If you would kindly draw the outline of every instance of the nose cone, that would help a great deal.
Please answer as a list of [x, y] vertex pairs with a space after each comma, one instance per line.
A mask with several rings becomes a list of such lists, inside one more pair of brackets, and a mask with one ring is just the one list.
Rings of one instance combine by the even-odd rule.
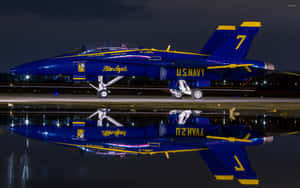
[[26, 128], [22, 126], [18, 126], [12, 125], [14, 126], [10, 126], [8, 129], [9, 131], [19, 134], [24, 135], [26, 130]]
[[13, 74], [21, 74], [40, 75], [50, 75], [67, 74], [71, 74], [73, 69], [72, 68], [72, 62], [55, 60], [56, 59], [46, 59], [48, 60], [43, 60], [25, 64], [17, 66], [9, 70], [10, 73]]
[[27, 74], [30, 70], [25, 67], [27, 66], [22, 65], [21, 66], [17, 66], [9, 70], [9, 73], [12, 74]]
[[38, 62], [34, 62], [21, 65], [15, 67], [9, 70], [9, 73], [14, 74], [35, 74], [39, 72], [37, 71], [40, 65], [44, 63], [41, 61]]
[[9, 69], [9, 73], [12, 74], [16, 74], [17, 70], [16, 68], [11, 68], [13, 69]]

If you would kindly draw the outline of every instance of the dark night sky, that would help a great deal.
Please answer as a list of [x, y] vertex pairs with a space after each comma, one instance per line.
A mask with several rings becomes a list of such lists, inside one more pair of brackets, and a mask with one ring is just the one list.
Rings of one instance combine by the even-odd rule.
[[296, 1], [279, 0], [274, 1], [266, 0], [165, 0], [108, 0], [104, 1], [98, 0], [74, 0], [70, 1], [52, 0], [39, 1], [35, 0], [20, 1], [5, 1], [0, 4], [0, 19], [1, 27], [0, 31], [1, 51], [1, 73], [16, 65], [54, 55], [79, 47], [82, 43], [95, 44], [107, 41], [124, 42], [139, 44], [145, 47], [165, 49], [170, 42], [176, 50], [184, 50], [197, 51], [201, 49], [218, 24], [233, 24], [238, 25], [244, 20], [261, 20], [264, 25], [254, 42], [247, 58], [273, 62], [279, 70], [300, 71], [300, 62], [298, 62], [298, 45], [300, 41], [298, 34], [300, 30], [300, 14], [299, 7], [289, 7], [288, 4], [295, 4]]

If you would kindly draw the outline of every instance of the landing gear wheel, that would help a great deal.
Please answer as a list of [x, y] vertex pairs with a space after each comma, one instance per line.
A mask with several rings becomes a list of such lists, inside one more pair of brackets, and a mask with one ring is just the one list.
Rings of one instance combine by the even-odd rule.
[[192, 91], [192, 97], [195, 99], [201, 99], [203, 96], [203, 92], [201, 90], [197, 89], [196, 89]]
[[102, 90], [98, 92], [98, 97], [101, 98], [107, 98], [109, 94], [107, 90]]
[[173, 93], [172, 92], [172, 96], [177, 99], [181, 99], [183, 97], [183, 93], [181, 91], [177, 91]]

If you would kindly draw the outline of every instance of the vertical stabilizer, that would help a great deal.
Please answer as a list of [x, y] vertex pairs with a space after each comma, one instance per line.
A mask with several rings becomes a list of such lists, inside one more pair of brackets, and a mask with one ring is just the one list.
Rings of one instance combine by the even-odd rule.
[[234, 177], [240, 184], [249, 185], [258, 185], [259, 181], [257, 178], [256, 174], [251, 168], [250, 162], [249, 162], [247, 154], [244, 147], [240, 145], [231, 146], [224, 144], [224, 145], [209, 147], [208, 150], [199, 151], [201, 156], [206, 163], [208, 167], [213, 174], [213, 175], [216, 180], [234, 180]]
[[216, 29], [214, 33], [204, 46], [200, 51], [201, 54], [213, 54], [218, 47], [224, 43], [224, 41], [225, 41], [233, 35], [234, 35], [236, 30], [236, 26], [230, 25], [219, 25]]
[[258, 32], [261, 26], [261, 22], [249, 21], [247, 21], [242, 23], [237, 31], [219, 46], [209, 58], [209, 59], [220, 60], [226, 59], [229, 60], [239, 60], [243, 59], [247, 56], [251, 43]]

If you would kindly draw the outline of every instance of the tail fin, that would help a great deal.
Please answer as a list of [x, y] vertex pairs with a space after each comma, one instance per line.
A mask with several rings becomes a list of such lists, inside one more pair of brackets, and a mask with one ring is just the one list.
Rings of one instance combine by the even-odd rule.
[[250, 47], [251, 43], [255, 36], [258, 32], [260, 27], [261, 27], [261, 22], [254, 22], [246, 21], [248, 22], [243, 22], [238, 30], [221, 45], [215, 51], [209, 58], [211, 59], [215, 59], [219, 60], [220, 59], [239, 60], [243, 59], [246, 57]]
[[219, 25], [216, 29], [214, 33], [211, 37], [206, 43], [202, 49], [201, 48], [200, 53], [205, 54], [213, 54], [216, 49], [225, 41], [233, 35], [235, 34], [236, 28], [235, 26], [229, 25]]
[[199, 151], [201, 156], [206, 163], [208, 167], [211, 171], [216, 179], [217, 180], [234, 180], [234, 176], [238, 181], [239, 183], [247, 185], [256, 185], [260, 183], [255, 173], [251, 168], [250, 163], [248, 159], [247, 154], [243, 146], [227, 146], [223, 145], [218, 147], [210, 148], [207, 150]]

